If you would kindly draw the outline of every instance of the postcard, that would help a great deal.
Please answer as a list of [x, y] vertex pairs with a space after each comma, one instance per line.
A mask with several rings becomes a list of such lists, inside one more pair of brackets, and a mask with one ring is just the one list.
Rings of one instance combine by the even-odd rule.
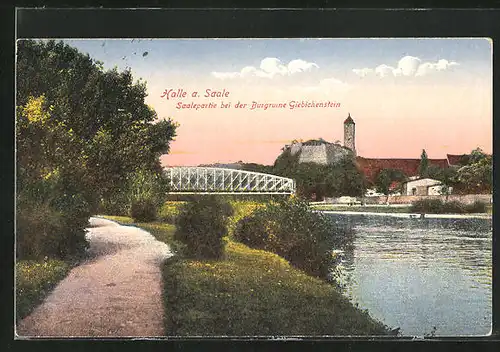
[[155, 338], [232, 337], [292, 338], [393, 336], [402, 337], [489, 336], [492, 328], [492, 42], [489, 38], [393, 38], [155, 39], [18, 39], [16, 46], [16, 290], [15, 313], [16, 338], [132, 337]]

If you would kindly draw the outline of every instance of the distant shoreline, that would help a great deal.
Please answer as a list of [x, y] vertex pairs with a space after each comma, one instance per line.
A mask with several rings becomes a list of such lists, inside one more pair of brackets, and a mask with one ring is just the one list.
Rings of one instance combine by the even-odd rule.
[[[420, 219], [421, 214], [415, 213], [396, 213], [374, 212], [348, 211], [324, 210], [313, 209], [313, 211], [320, 212], [328, 214], [333, 214], [356, 215], [367, 215], [386, 216], [402, 218], [409, 218]], [[462, 219], [469, 218], [492, 219], [492, 214], [477, 213], [479, 214], [425, 214], [423, 218], [458, 218]]]

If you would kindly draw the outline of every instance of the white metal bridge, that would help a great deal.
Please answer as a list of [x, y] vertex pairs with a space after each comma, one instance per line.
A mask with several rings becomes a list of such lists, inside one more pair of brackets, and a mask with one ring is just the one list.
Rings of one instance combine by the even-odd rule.
[[269, 174], [233, 169], [210, 167], [166, 167], [165, 171], [170, 187], [169, 193], [208, 193], [231, 194], [237, 193], [244, 194], [290, 194], [295, 193], [295, 181], [292, 179]]

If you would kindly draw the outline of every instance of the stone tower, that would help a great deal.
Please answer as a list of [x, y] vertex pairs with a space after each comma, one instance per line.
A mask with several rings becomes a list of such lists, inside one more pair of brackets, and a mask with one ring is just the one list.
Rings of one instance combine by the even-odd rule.
[[355, 155], [356, 155], [355, 142], [355, 123], [353, 119], [351, 117], [349, 113], [347, 118], [344, 122], [344, 146], [352, 150]]

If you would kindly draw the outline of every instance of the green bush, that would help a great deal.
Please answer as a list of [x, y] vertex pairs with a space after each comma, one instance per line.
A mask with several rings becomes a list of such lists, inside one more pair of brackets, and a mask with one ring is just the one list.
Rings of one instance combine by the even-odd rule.
[[449, 201], [451, 202], [447, 202], [443, 203], [442, 211], [440, 212], [445, 213], [452, 213], [457, 214], [466, 213], [467, 211], [466, 207], [463, 203], [456, 201]]
[[[65, 230], [60, 238], [59, 245], [60, 258], [67, 258], [75, 256], [83, 256], [89, 244], [85, 237], [86, 229], [89, 225], [89, 219], [91, 215], [89, 207], [87, 203], [81, 195], [73, 195], [66, 198], [62, 196], [60, 200], [61, 204], [59, 210], [61, 211]], [[67, 211], [62, 211], [61, 209], [66, 206]]]
[[261, 220], [262, 216], [259, 216], [259, 213], [254, 215], [246, 216], [237, 222], [236, 227], [234, 232], [234, 236], [236, 240], [252, 248], [259, 249], [271, 249], [270, 242], [270, 233], [266, 228], [266, 224]]
[[99, 206], [98, 213], [104, 215], [129, 216], [131, 213], [132, 204], [136, 202], [136, 208], [138, 203], [142, 203], [146, 199], [154, 205], [155, 213], [158, 213], [160, 208], [164, 203], [166, 198], [167, 186], [165, 177], [160, 173], [144, 170], [138, 170], [127, 174], [123, 187], [107, 193], [101, 200]]
[[234, 200], [229, 202], [234, 210], [234, 214], [230, 217], [229, 222], [229, 236], [232, 236], [237, 225], [240, 220], [250, 215], [254, 211], [259, 208], [264, 206], [265, 203], [252, 200], [242, 200], [234, 201]]
[[98, 211], [99, 214], [109, 215], [128, 216], [130, 212], [130, 201], [127, 192], [119, 192], [113, 196], [109, 196], [101, 200]]
[[41, 204], [35, 207], [26, 205], [18, 206], [17, 210], [16, 225], [16, 254], [17, 258], [25, 258], [40, 259], [46, 256], [58, 256], [59, 243], [58, 238], [64, 230], [62, 215], [53, 209], [47, 204]]
[[416, 201], [412, 203], [410, 210], [410, 212], [421, 213], [442, 213], [444, 208], [444, 204], [442, 200], [438, 199], [422, 199]]
[[132, 202], [130, 212], [130, 216], [137, 222], [150, 222], [155, 220], [157, 216], [156, 206], [151, 199], [140, 199]]
[[293, 265], [310, 275], [325, 279], [329, 278], [331, 270], [335, 266], [336, 259], [332, 253], [333, 249], [343, 248], [350, 240], [349, 232], [343, 229], [337, 228], [333, 222], [323, 214], [312, 212], [306, 203], [296, 199], [292, 200], [270, 203], [263, 208], [258, 209], [252, 214], [239, 221], [234, 234], [235, 239], [253, 248], [271, 251], [285, 258]]
[[39, 259], [44, 257], [66, 259], [83, 255], [88, 245], [85, 235], [90, 215], [90, 206], [82, 194], [75, 190], [63, 179], [56, 178], [32, 184], [28, 187], [24, 187], [17, 196], [16, 213], [16, 259]]
[[423, 213], [432, 213], [436, 214], [449, 213], [453, 214], [472, 213], [487, 213], [487, 204], [483, 202], [479, 201], [475, 201], [474, 203], [466, 205], [466, 204], [456, 201], [444, 202], [439, 199], [422, 199], [424, 200], [419, 200], [413, 203], [410, 209], [410, 212]]
[[233, 209], [230, 204], [216, 196], [209, 196], [207, 197], [199, 197], [190, 201], [182, 206], [176, 223], [177, 227], [174, 237], [174, 239], [186, 244], [186, 255], [190, 257], [204, 259], [217, 259], [223, 257], [225, 242], [223, 238], [228, 233], [228, 219], [233, 213]]
[[88, 177], [85, 173], [82, 145], [77, 142], [72, 129], [67, 127], [63, 121], [55, 122], [53, 113], [55, 106], [50, 106], [43, 95], [36, 97], [25, 95], [26, 103], [17, 110], [16, 139], [17, 160], [16, 171], [16, 223], [17, 259], [35, 259], [47, 256], [64, 259], [71, 256], [83, 254], [86, 247], [85, 231], [91, 211], [95, 209], [97, 196], [87, 186]]
[[475, 202], [466, 206], [465, 207], [467, 212], [470, 213], [486, 213], [487, 211], [487, 203], [480, 201], [475, 201]]

